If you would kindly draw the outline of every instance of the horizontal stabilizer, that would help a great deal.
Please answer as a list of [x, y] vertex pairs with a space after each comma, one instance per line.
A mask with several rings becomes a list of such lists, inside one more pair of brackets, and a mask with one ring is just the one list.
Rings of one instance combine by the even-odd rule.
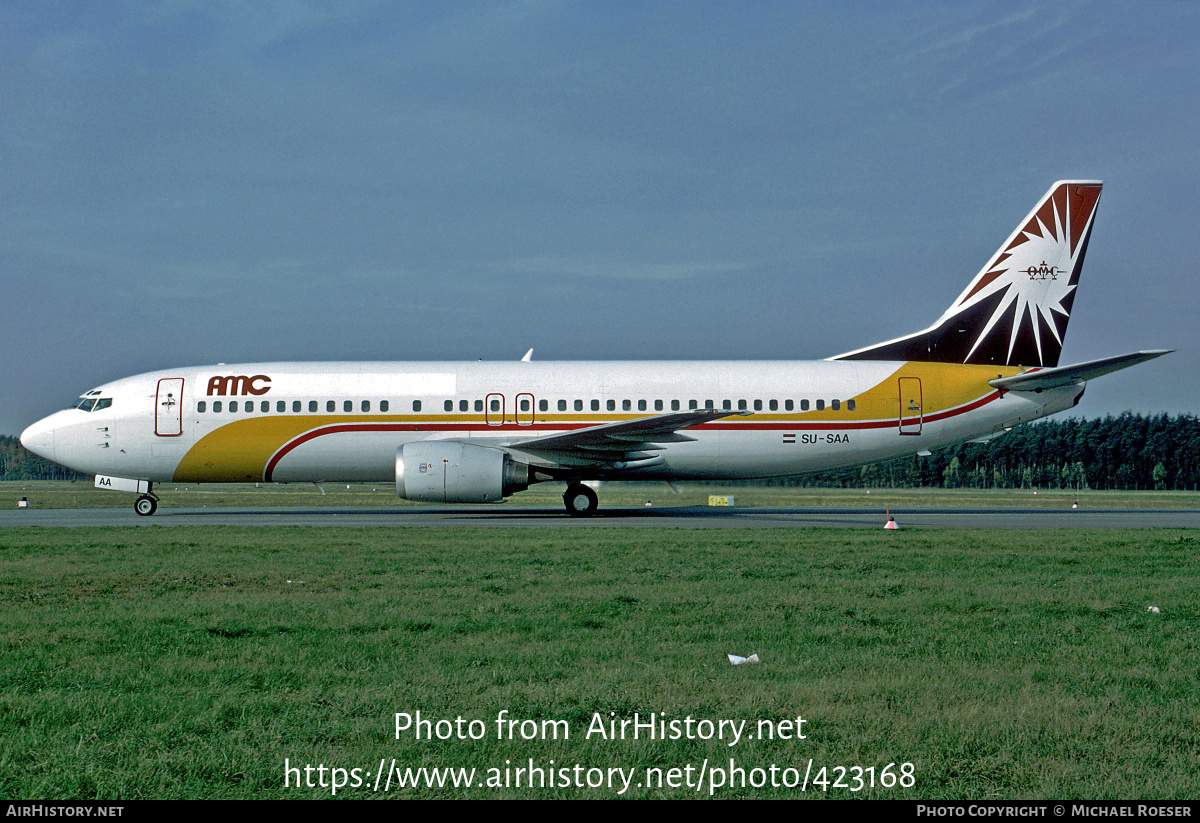
[[1041, 391], [1071, 385], [1136, 365], [1169, 353], [1174, 350], [1149, 350], [1111, 357], [1068, 366], [1030, 370], [1014, 376], [998, 378], [988, 381], [991, 386], [1004, 390], [1017, 391]]

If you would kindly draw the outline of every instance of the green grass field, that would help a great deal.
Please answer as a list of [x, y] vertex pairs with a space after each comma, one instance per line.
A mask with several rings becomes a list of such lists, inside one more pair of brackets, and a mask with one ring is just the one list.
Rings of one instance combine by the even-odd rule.
[[[896, 798], [1194, 798], [1200, 794], [1199, 534], [1187, 530], [887, 533], [881, 530], [358, 529], [198, 528], [18, 529], [1, 532], [0, 795], [7, 798], [329, 798], [335, 773], [345, 781], [337, 797], [615, 797], [620, 787], [513, 788], [515, 768], [575, 769], [559, 778], [632, 770], [626, 797], [707, 797], [711, 786], [668, 785], [725, 769], [715, 797], [793, 797], [801, 790], [769, 785], [811, 775], [805, 796]], [[585, 734], [593, 720], [652, 715], [678, 720], [743, 722], [755, 740], [607, 740]], [[499, 780], [500, 786], [374, 789], [375, 773], [397, 767], [475, 768], [475, 781]], [[479, 720], [485, 739], [416, 740], [409, 730], [396, 739], [396, 712], [428, 718]], [[558, 721], [570, 739], [495, 739], [499, 712], [515, 720]], [[799, 717], [806, 739], [760, 739], [758, 723]], [[285, 760], [326, 788], [285, 784]], [[855, 773], [838, 767], [873, 768], [875, 786], [853, 791]], [[760, 655], [759, 665], [730, 666], [726, 654]], [[900, 773], [911, 762], [911, 787], [878, 783]], [[664, 784], [646, 786], [647, 770]]]
[[[1030, 490], [912, 489], [837, 489], [679, 484], [677, 495], [664, 483], [607, 483], [600, 486], [600, 505], [607, 508], [643, 505], [649, 498], [656, 506], [706, 506], [709, 495], [733, 495], [738, 506], [790, 506], [935, 507], [1068, 508], [1075, 502], [1087, 508], [1200, 508], [1200, 492]], [[212, 484], [194, 485], [160, 484], [154, 488], [163, 508], [189, 508], [243, 506], [392, 506], [421, 505], [399, 499], [392, 484], [326, 484], [323, 493], [312, 484]], [[23, 495], [37, 508], [130, 508], [136, 495], [95, 489], [90, 482], [42, 481], [0, 481], [0, 508], [14, 508]], [[543, 483], [509, 498], [504, 505], [516, 507], [544, 506], [562, 509], [563, 483]]]

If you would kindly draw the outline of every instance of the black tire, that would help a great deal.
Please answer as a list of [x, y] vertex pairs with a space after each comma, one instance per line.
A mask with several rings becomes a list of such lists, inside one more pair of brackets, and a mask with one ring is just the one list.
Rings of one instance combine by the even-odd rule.
[[136, 500], [134, 506], [135, 512], [140, 516], [149, 516], [154, 514], [157, 509], [157, 502], [154, 498], [147, 495], [143, 495]]
[[584, 517], [593, 515], [596, 511], [598, 506], [598, 499], [594, 490], [587, 486], [580, 484], [571, 484], [563, 497], [564, 502], [568, 515], [576, 517]]

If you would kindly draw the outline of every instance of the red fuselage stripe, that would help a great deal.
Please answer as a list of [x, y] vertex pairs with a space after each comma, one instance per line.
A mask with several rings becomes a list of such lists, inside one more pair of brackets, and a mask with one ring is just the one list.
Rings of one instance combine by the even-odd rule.
[[[264, 481], [271, 482], [274, 469], [282, 458], [299, 446], [318, 437], [331, 434], [356, 432], [471, 431], [514, 432], [545, 431], [568, 431], [591, 428], [595, 423], [560, 423], [487, 425], [479, 423], [459, 424], [438, 423], [432, 426], [406, 423], [364, 423], [337, 424], [320, 427], [298, 436], [285, 444], [268, 461], [263, 474]], [[831, 422], [827, 421], [795, 423], [708, 423], [695, 426], [690, 429], [717, 431], [765, 431], [856, 430], [898, 428], [901, 422], [897, 419], [857, 422]], [[979, 408], [1001, 397], [1001, 393], [996, 391], [966, 405], [954, 409], [927, 415], [921, 418], [923, 423], [942, 421]]]

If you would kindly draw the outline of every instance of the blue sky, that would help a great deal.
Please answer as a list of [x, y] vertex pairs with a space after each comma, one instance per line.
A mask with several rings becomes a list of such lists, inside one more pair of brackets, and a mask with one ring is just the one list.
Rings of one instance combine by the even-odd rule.
[[310, 3], [7, 2], [0, 5], [0, 266], [5, 310], [0, 432], [13, 434], [97, 384], [129, 374], [176, 366], [288, 359], [516, 359], [532, 346], [538, 359], [820, 358], [923, 328], [938, 317], [1054, 180], [1103, 179], [1106, 184], [1063, 356], [1064, 364], [1146, 348], [1178, 348], [1170, 357], [1092, 382], [1077, 413], [1198, 412], [1200, 292], [1193, 283], [1199, 251], [1200, 3]]

